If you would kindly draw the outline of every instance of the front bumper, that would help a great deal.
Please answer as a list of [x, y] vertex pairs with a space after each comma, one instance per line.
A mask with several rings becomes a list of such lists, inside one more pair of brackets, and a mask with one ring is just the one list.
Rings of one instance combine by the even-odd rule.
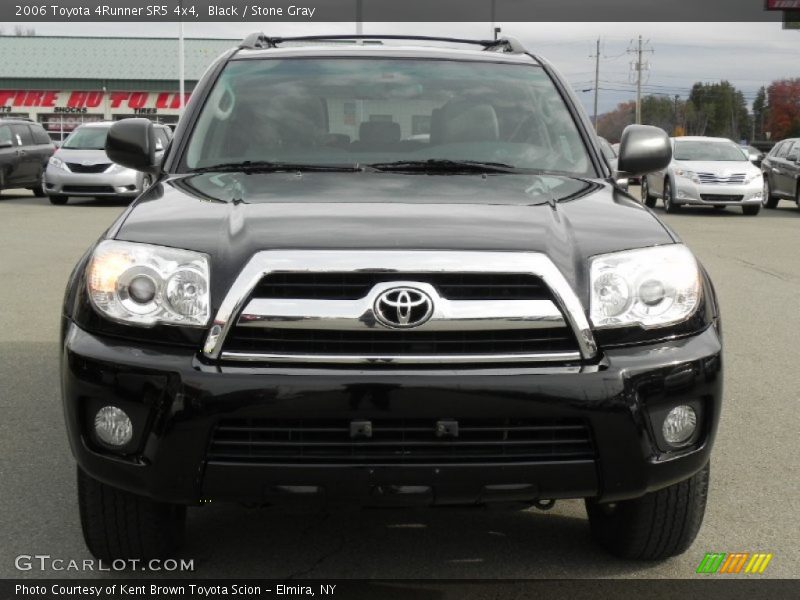
[[[582, 367], [554, 367], [385, 371], [218, 366], [202, 362], [191, 349], [141, 345], [93, 335], [70, 323], [62, 356], [62, 390], [69, 440], [78, 464], [92, 476], [111, 485], [164, 501], [191, 504], [212, 500], [297, 503], [299, 498], [365, 504], [469, 504], [496, 501], [532, 501], [538, 499], [594, 497], [606, 501], [637, 497], [691, 476], [708, 461], [719, 417], [722, 391], [721, 345], [714, 326], [693, 337], [653, 345], [607, 350], [600, 364]], [[529, 462], [348, 464], [311, 463], [297, 464], [260, 464], [208, 461], [209, 444], [216, 425], [222, 418], [297, 419], [476, 419], [497, 417], [579, 419], [589, 426], [595, 454], [593, 459]], [[673, 405], [690, 402], [701, 409], [698, 435], [689, 447], [665, 452], [652, 419]], [[99, 446], [90, 427], [96, 410], [109, 403], [126, 410], [134, 422], [134, 436], [124, 456]]]
[[721, 206], [737, 206], [758, 205], [762, 203], [763, 185], [763, 179], [757, 178], [749, 184], [736, 185], [726, 184], [698, 184], [684, 177], [675, 177], [675, 186], [674, 203], [678, 205]]
[[73, 173], [48, 165], [44, 177], [44, 190], [48, 195], [125, 197], [136, 198], [142, 191], [142, 178], [140, 174], [129, 169], [116, 173]]

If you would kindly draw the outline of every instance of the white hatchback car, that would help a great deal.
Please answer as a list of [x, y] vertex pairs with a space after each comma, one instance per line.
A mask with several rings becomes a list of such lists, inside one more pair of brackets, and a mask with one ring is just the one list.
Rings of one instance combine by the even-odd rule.
[[745, 215], [757, 215], [762, 205], [763, 181], [760, 169], [753, 164], [739, 146], [729, 139], [706, 137], [681, 137], [672, 139], [673, 160], [665, 170], [652, 173], [642, 179], [642, 198], [647, 207], [655, 207], [658, 198], [662, 198], [666, 212], [677, 212], [682, 205], [711, 206], [717, 209], [723, 209], [729, 206], [740, 206]]

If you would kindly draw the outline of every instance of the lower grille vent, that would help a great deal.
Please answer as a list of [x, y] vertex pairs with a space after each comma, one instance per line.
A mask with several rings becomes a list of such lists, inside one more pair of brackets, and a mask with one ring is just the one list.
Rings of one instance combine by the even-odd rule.
[[210, 462], [262, 464], [344, 464], [506, 463], [593, 460], [595, 456], [589, 428], [584, 421], [577, 419], [530, 419], [502, 418], [498, 419], [382, 419], [353, 421], [330, 419], [281, 420], [277, 419], [223, 419], [215, 429], [208, 456]]

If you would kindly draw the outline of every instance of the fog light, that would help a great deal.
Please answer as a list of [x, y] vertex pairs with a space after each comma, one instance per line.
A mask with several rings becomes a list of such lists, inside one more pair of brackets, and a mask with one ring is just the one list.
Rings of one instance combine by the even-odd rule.
[[662, 431], [665, 440], [672, 445], [678, 445], [683, 443], [690, 439], [696, 428], [696, 422], [697, 420], [695, 411], [692, 407], [685, 405], [681, 405], [670, 410], [663, 422]]
[[114, 406], [105, 406], [98, 411], [95, 417], [94, 422], [95, 430], [98, 437], [102, 442], [114, 446], [122, 446], [126, 444], [131, 440], [133, 432], [131, 420], [125, 412], [119, 408]]

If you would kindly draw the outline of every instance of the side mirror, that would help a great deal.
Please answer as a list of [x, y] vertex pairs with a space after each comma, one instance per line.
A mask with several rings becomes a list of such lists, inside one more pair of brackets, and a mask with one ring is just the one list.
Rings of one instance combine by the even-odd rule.
[[665, 169], [670, 163], [672, 159], [672, 149], [669, 138], [664, 130], [653, 126], [637, 125], [629, 125], [622, 133], [618, 163], [619, 177], [625, 174], [630, 177], [634, 177]]
[[13, 142], [9, 140], [5, 141], [0, 141], [0, 149], [9, 148], [14, 146]]
[[629, 189], [629, 178], [627, 177], [617, 177], [615, 181], [616, 186], [624, 191], [628, 191]]
[[117, 121], [109, 130], [106, 141], [105, 151], [111, 161], [128, 168], [154, 175], [158, 174], [160, 167], [156, 158], [156, 140], [154, 124], [148, 119], [142, 118], [130, 118]]

